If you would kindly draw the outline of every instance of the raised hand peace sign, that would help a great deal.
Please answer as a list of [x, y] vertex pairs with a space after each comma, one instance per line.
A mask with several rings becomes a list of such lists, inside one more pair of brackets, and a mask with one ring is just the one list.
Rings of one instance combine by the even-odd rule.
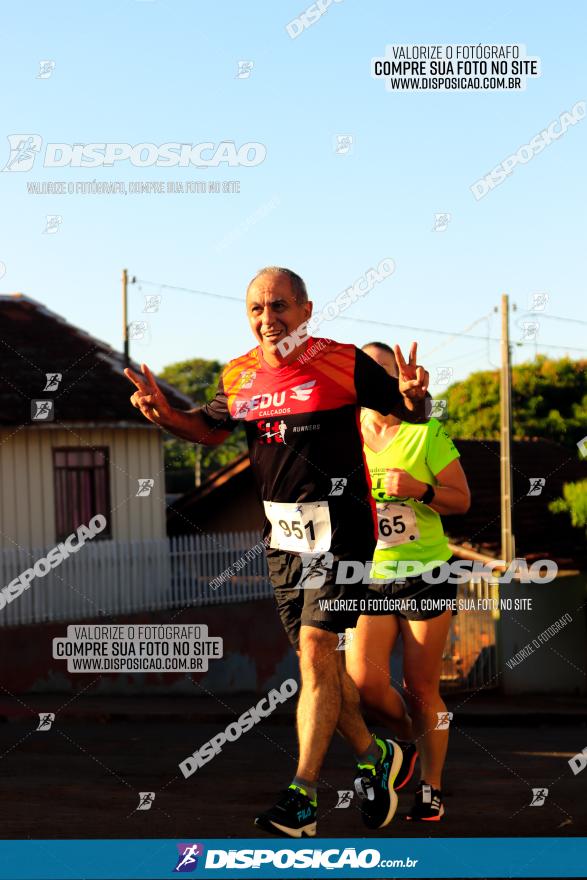
[[142, 375], [136, 373], [127, 367], [124, 371], [125, 375], [138, 389], [130, 398], [132, 405], [139, 409], [146, 418], [157, 425], [162, 425], [167, 422], [172, 414], [172, 409], [150, 370], [146, 364], [141, 364]]
[[399, 375], [398, 377], [399, 389], [403, 396], [415, 400], [424, 398], [429, 384], [429, 373], [421, 366], [417, 364], [417, 343], [413, 342], [410, 349], [408, 364], [405, 360], [399, 345], [394, 345], [394, 350], [398, 367]]

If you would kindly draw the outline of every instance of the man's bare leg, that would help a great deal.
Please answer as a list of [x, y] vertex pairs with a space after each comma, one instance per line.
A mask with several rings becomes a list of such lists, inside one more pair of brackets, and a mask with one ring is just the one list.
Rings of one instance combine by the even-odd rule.
[[369, 732], [361, 712], [360, 696], [357, 688], [343, 665], [342, 670], [342, 702], [337, 727], [338, 731], [352, 747], [355, 755], [360, 755], [370, 747], [372, 736]]
[[302, 626], [300, 633], [300, 666], [302, 685], [297, 710], [297, 724], [299, 743], [299, 760], [296, 776], [315, 783], [318, 778], [325, 756], [339, 721], [343, 704], [343, 690], [348, 698], [345, 702], [345, 711], [343, 716], [344, 734], [356, 754], [362, 754], [371, 744], [371, 736], [360, 714], [359, 703], [353, 692], [352, 683], [346, 683], [347, 676], [342, 665], [341, 652], [337, 651], [338, 639], [337, 634], [309, 626]]
[[383, 828], [391, 821], [397, 806], [397, 796], [392, 786], [403, 761], [401, 749], [378, 744], [370, 735], [360, 714], [356, 690], [344, 671], [336, 634], [308, 626], [301, 626], [299, 654], [302, 686], [298, 703], [297, 720], [299, 743], [299, 761], [295, 778], [283, 798], [276, 806], [257, 817], [256, 822], [258, 826], [273, 833], [284, 833], [291, 837], [314, 836], [316, 832], [316, 793], [317, 783], [325, 756], [335, 730], [341, 719], [345, 734], [358, 759], [360, 773], [355, 780], [355, 786], [361, 798], [361, 815], [366, 826], [371, 829]]

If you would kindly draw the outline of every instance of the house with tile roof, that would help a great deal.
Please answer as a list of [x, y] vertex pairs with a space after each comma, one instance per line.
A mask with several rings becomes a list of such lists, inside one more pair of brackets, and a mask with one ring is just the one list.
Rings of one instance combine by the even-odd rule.
[[[162, 580], [166, 564], [162, 553], [166, 538], [163, 432], [149, 422], [129, 403], [133, 388], [123, 374], [125, 365], [123, 355], [25, 294], [0, 295], [0, 574], [4, 585], [47, 549], [57, 545], [98, 514], [105, 516], [106, 526], [93, 542], [102, 548], [96, 562], [104, 589], [119, 590], [121, 602], [126, 592], [139, 591], [144, 573], [159, 571]], [[50, 592], [39, 584], [17, 600], [22, 612], [23, 603], [32, 603], [28, 618], [50, 614], [50, 609], [37, 609]], [[195, 404], [187, 397], [164, 382], [160, 384], [174, 406], [187, 410]], [[83, 566], [95, 552], [95, 546], [74, 557], [81, 579], [91, 577]], [[71, 597], [83, 605], [81, 594], [90, 590], [77, 581], [70, 585]], [[87, 600], [100, 609], [99, 596], [93, 595]], [[60, 568], [43, 580], [59, 579]], [[1, 614], [10, 618], [10, 605]]]

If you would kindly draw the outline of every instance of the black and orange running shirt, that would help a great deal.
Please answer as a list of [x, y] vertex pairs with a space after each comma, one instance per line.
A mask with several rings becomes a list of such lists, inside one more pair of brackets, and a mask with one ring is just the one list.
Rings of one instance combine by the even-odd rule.
[[369, 558], [377, 539], [377, 522], [369, 472], [365, 462], [360, 424], [360, 408], [365, 407], [405, 419], [405, 411], [397, 380], [356, 346], [319, 338], [310, 338], [304, 352], [293, 363], [273, 368], [265, 362], [260, 346], [229, 362], [223, 371], [215, 398], [200, 410], [211, 429], [232, 430], [240, 421], [244, 422], [252, 468], [267, 519], [263, 536], [271, 538], [270, 546], [288, 552], [331, 552], [338, 558]]

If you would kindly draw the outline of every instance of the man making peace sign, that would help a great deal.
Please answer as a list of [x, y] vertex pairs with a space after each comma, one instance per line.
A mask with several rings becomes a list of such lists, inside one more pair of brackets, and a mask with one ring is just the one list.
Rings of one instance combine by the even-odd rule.
[[[391, 822], [398, 802], [392, 785], [402, 765], [402, 751], [393, 740], [374, 740], [361, 717], [356, 688], [345, 671], [338, 648], [340, 634], [357, 623], [366, 588], [362, 583], [349, 584], [340, 563], [371, 561], [377, 538], [377, 520], [362, 448], [359, 413], [362, 406], [409, 421], [422, 421], [429, 376], [417, 362], [417, 345], [412, 345], [407, 363], [397, 345], [395, 350], [400, 378], [396, 379], [355, 346], [301, 335], [313, 312], [303, 280], [289, 269], [269, 267], [260, 271], [247, 287], [247, 316], [258, 346], [225, 366], [213, 401], [198, 409], [185, 413], [171, 407], [146, 364], [140, 376], [127, 368], [126, 375], [137, 388], [130, 401], [152, 422], [183, 439], [206, 445], [222, 444], [239, 421], [244, 421], [253, 472], [266, 515], [267, 563], [282, 623], [299, 656], [302, 685], [297, 710], [299, 760], [294, 780], [274, 806], [256, 818], [257, 825], [270, 833], [295, 837], [316, 835], [317, 786], [322, 762], [337, 727], [353, 749], [358, 763], [357, 786], [364, 823], [371, 828], [380, 828]], [[295, 347], [279, 345], [286, 338], [298, 341]]]

